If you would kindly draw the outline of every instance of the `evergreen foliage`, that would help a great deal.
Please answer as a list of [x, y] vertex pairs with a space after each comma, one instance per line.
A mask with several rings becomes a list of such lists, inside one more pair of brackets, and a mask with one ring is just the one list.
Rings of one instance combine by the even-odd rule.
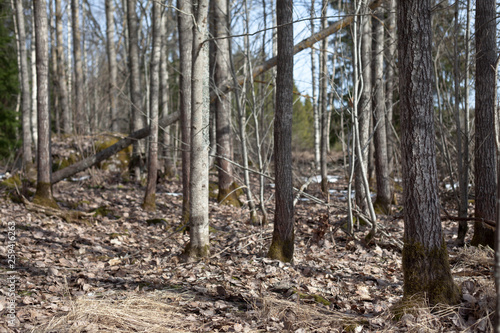
[[8, 3], [0, 3], [0, 159], [10, 158], [15, 152], [16, 148], [20, 147], [20, 142], [18, 135], [20, 128], [19, 115], [16, 111], [17, 101], [19, 90], [18, 68], [17, 61], [16, 43], [14, 29], [13, 13]]

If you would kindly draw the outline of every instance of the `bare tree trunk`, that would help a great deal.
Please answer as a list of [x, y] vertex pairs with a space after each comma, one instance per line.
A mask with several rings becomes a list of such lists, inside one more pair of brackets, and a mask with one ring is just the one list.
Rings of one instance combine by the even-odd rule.
[[35, 26], [37, 32], [36, 37], [36, 56], [38, 99], [37, 98], [38, 121], [38, 144], [37, 165], [38, 169], [37, 178], [37, 189], [33, 201], [38, 204], [57, 208], [58, 206], [52, 195], [51, 174], [50, 137], [49, 96], [48, 71], [49, 63], [48, 42], [47, 5], [46, 0], [38, 0], [34, 2]]
[[[234, 184], [232, 165], [229, 161], [233, 159], [232, 153], [231, 122], [231, 102], [229, 94], [220, 94], [216, 102], [216, 128], [218, 176], [218, 202], [227, 205], [240, 206], [241, 204], [238, 199], [237, 193], [234, 189], [233, 182]], [[229, 41], [227, 38], [229, 35], [229, 18], [228, 4], [227, 0], [216, 0], [214, 4], [215, 38], [218, 38], [216, 42], [215, 67], [215, 85], [219, 86], [229, 79], [230, 65]]]
[[[311, 57], [312, 89], [312, 98], [314, 126], [314, 146], [315, 166], [318, 171], [321, 167], [321, 130], [319, 112], [318, 105], [318, 101], [316, 91], [316, 49], [313, 47], [311, 47]], [[315, 1], [313, 0], [311, 2], [310, 16], [311, 14], [311, 34], [314, 35], [315, 31], [315, 25], [314, 21], [315, 15]]]
[[377, 196], [374, 206], [384, 214], [390, 214], [392, 198], [392, 194], [389, 176], [389, 167], [387, 147], [386, 113], [385, 106], [384, 75], [383, 76], [384, 65], [383, 61], [384, 55], [384, 28], [383, 24], [384, 14], [379, 8], [373, 20], [373, 73], [374, 91], [373, 98], [374, 132], [376, 179], [377, 181]]
[[186, 224], [189, 220], [190, 194], [190, 171], [191, 131], [191, 88], [192, 66], [193, 27], [192, 10], [192, 5], [190, 0], [177, 0], [177, 7], [179, 8], [178, 15], [179, 46], [180, 50], [180, 107], [181, 133], [182, 171], [183, 197], [182, 212], [183, 220]]
[[26, 174], [32, 169], [33, 163], [32, 142], [30, 120], [31, 108], [29, 77], [27, 56], [26, 43], [26, 39], [23, 4], [21, 0], [14, 0], [18, 34], [19, 44], [19, 53], [21, 74], [21, 78], [22, 124], [23, 150], [23, 167]]
[[396, 38], [396, 0], [389, 0], [388, 4], [386, 24], [386, 31], [389, 35], [386, 39], [386, 45], [385, 49], [386, 53], [386, 89], [385, 93], [386, 99], [386, 127], [387, 147], [388, 169], [388, 173], [389, 177], [393, 178], [394, 162], [394, 150], [395, 140], [392, 126], [394, 110], [394, 91], [398, 85], [394, 84], [396, 80], [394, 66], [396, 66], [395, 60], [397, 43]]
[[[170, 91], [169, 84], [169, 75], [167, 66], [168, 62], [167, 51], [168, 53], [168, 38], [167, 34], [168, 24], [168, 20], [172, 20], [173, 16], [169, 16], [167, 10], [166, 8], [162, 18], [162, 26], [163, 30], [162, 41], [162, 48], [160, 58], [160, 111], [160, 118], [167, 117], [169, 110], [169, 106], [170, 100], [169, 95]], [[174, 141], [171, 137], [171, 133], [175, 133], [175, 129], [173, 130], [170, 128], [160, 128], [161, 138], [163, 148], [160, 150], [164, 160], [163, 169], [167, 178], [174, 177], [177, 173], [174, 157], [172, 152], [176, 149], [173, 146]]]
[[209, 59], [207, 38], [208, 34], [208, 14], [209, 4], [208, 0], [194, 0], [193, 4], [195, 23], [193, 30], [192, 100], [191, 139], [190, 204], [190, 241], [185, 250], [184, 255], [189, 260], [208, 256], [210, 252], [209, 245], [209, 222], [208, 187], [209, 155], [208, 119], [210, 110], [209, 89], [209, 78], [208, 63]]
[[402, 261], [404, 277], [404, 297], [408, 298], [418, 294], [429, 299], [430, 304], [444, 303], [455, 304], [460, 300], [460, 295], [451, 275], [447, 249], [442, 234], [435, 153], [435, 136], [433, 120], [432, 75], [432, 53], [431, 9], [430, 0], [407, 0], [398, 2], [398, 32], [399, 68], [400, 78], [399, 85], [401, 100], [400, 107], [401, 113], [403, 189], [404, 213], [404, 244]]
[[86, 130], [84, 94], [83, 69], [81, 43], [81, 29], [79, 21], [80, 10], [79, 9], [79, 0], [71, 0], [72, 20], [73, 44], [74, 70], [74, 91], [75, 95], [74, 104], [74, 116], [76, 133], [80, 135], [86, 134]]
[[[469, 174], [470, 170], [469, 149], [469, 89], [470, 42], [470, 0], [467, 0], [466, 12], [467, 10], [466, 19], [466, 30], [465, 41], [466, 45], [465, 56], [465, 72], [464, 76], [465, 88], [464, 104], [463, 125], [463, 139], [464, 145], [462, 155], [462, 166], [463, 166], [460, 186], [459, 211], [458, 213], [459, 217], [468, 217], [468, 212]], [[457, 238], [457, 245], [461, 246], [461, 245], [465, 244], [465, 237], [468, 230], [468, 225], [467, 221], [459, 221], [459, 224]]]
[[55, 4], [56, 16], [56, 25], [57, 47], [57, 60], [59, 64], [58, 69], [58, 78], [59, 98], [61, 109], [61, 120], [62, 132], [67, 134], [72, 132], [72, 126], [70, 118], [70, 112], [71, 112], [68, 100], [68, 96], [65, 67], [64, 56], [63, 34], [61, 0], [56, 0]]
[[114, 12], [114, 0], [106, 0], [106, 4], [107, 44], [108, 65], [109, 71], [109, 91], [110, 113], [111, 128], [112, 132], [118, 132], [119, 130], [117, 106], [117, 61], [115, 45]]
[[160, 84], [159, 79], [160, 73], [159, 69], [160, 61], [161, 44], [163, 31], [162, 18], [162, 5], [155, 1], [153, 4], [152, 16], [153, 32], [153, 43], [150, 68], [150, 114], [149, 112], [150, 122], [149, 151], [148, 166], [148, 173], [146, 190], [143, 204], [143, 208], [148, 211], [156, 211], [156, 185], [158, 169], [158, 138], [159, 90]]
[[[320, 57], [320, 101], [321, 127], [320, 154], [321, 168], [320, 166], [321, 174], [321, 189], [327, 199], [329, 195], [328, 190], [328, 171], [327, 167], [328, 153], [328, 148], [329, 144], [328, 139], [329, 126], [327, 109], [328, 105], [327, 87], [328, 83], [328, 69], [327, 65], [328, 59], [327, 54], [328, 40], [326, 37], [322, 42]], [[322, 9], [321, 28], [324, 30], [327, 24], [327, 14], [328, 2], [327, 0], [323, 0]]]
[[[362, 170], [368, 171], [369, 151], [369, 134], [371, 114], [372, 89], [371, 60], [372, 51], [371, 30], [371, 16], [366, 14], [368, 12], [363, 0], [361, 7], [361, 13], [365, 15], [361, 19], [361, 26], [360, 30], [361, 36], [361, 64], [362, 86], [358, 111], [359, 143], [362, 155], [357, 157], [355, 167], [355, 196], [356, 204], [362, 212], [368, 215], [368, 209], [367, 198], [370, 194], [365, 191], [363, 183], [363, 178], [368, 176], [363, 174]], [[363, 165], [359, 164], [361, 160]]]
[[[130, 85], [131, 112], [130, 131], [133, 132], [143, 127], [144, 123], [142, 114], [143, 108], [141, 90], [139, 48], [138, 41], [138, 22], [136, 10], [136, 0], [127, 0], [127, 14], [129, 38], [129, 63], [130, 77], [129, 81]], [[132, 166], [134, 175], [136, 181], [140, 181], [141, 177], [143, 146], [141, 142], [136, 142], [133, 146]]]
[[[35, 150], [38, 151], [38, 127], [37, 120], [38, 122], [37, 99], [37, 94], [38, 90], [37, 85], [37, 80], [36, 57], [36, 42], [32, 42], [36, 40], [36, 35], [35, 20], [32, 20], [32, 32], [31, 36], [32, 40], [31, 45], [31, 78], [32, 76], [31, 85], [31, 129], [32, 141], [35, 146]], [[33, 4], [33, 11], [34, 9], [34, 2]], [[38, 158], [35, 156], [36, 160]]]
[[[475, 29], [476, 33], [476, 83], [475, 150], [474, 168], [475, 176], [475, 217], [491, 220], [495, 220], [496, 189], [495, 150], [494, 132], [495, 128], [495, 112], [496, 102], [495, 98], [496, 88], [495, 63], [497, 58], [496, 37], [496, 6], [494, 0], [484, 0], [476, 3]], [[494, 230], [477, 220], [474, 224], [474, 234], [471, 245], [488, 245], [494, 248]]]
[[293, 259], [294, 245], [294, 215], [293, 200], [291, 142], [292, 134], [293, 96], [293, 28], [292, 24], [293, 0], [277, 0], [276, 6], [278, 33], [278, 61], [276, 85], [276, 110], [274, 128], [274, 147], [276, 187], [276, 209], [273, 236], [268, 254], [270, 258], [288, 262]]

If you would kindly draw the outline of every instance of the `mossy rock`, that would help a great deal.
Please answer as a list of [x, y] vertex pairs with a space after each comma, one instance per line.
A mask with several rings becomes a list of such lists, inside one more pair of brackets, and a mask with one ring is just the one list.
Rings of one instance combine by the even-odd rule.
[[65, 168], [72, 165], [73, 164], [80, 161], [82, 158], [79, 153], [72, 153], [66, 158], [55, 158], [53, 161], [52, 166], [52, 170], [53, 172], [64, 169]]

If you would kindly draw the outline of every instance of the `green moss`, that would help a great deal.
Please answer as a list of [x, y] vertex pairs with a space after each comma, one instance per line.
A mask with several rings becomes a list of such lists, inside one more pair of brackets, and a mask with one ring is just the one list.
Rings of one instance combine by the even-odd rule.
[[204, 258], [208, 257], [210, 254], [210, 248], [208, 244], [200, 247], [198, 246], [192, 246], [190, 242], [186, 246], [184, 251], [182, 255], [181, 254], [181, 259], [186, 262], [193, 262], [198, 260]]
[[20, 175], [16, 173], [10, 177], [0, 182], [0, 186], [13, 190], [21, 188], [22, 183], [21, 180]]
[[147, 195], [146, 195], [143, 202], [142, 207], [145, 211], [152, 212], [156, 211], [156, 195], [155, 193], [151, 193]]
[[81, 158], [80, 154], [76, 153], [72, 153], [66, 158], [62, 158], [64, 159], [59, 158], [55, 158], [53, 161], [52, 166], [52, 171], [54, 172], [58, 170], [61, 170], [81, 160]]
[[52, 195], [51, 183], [38, 182], [37, 185], [37, 189], [35, 195], [33, 199], [33, 203], [34, 203], [41, 206], [55, 208], [55, 209], [59, 209], [59, 207]]
[[439, 303], [452, 305], [457, 304], [460, 300], [459, 289], [455, 284], [451, 275], [446, 244], [443, 240], [440, 248], [427, 249], [421, 243], [411, 240], [406, 240], [403, 249], [403, 257], [402, 261], [404, 276], [404, 298], [413, 297], [414, 295], [425, 294], [432, 306]]
[[294, 244], [294, 237], [293, 233], [291, 239], [283, 240], [274, 232], [272, 242], [269, 249], [268, 253], [268, 257], [272, 259], [276, 259], [285, 262], [290, 262], [293, 260]]
[[390, 203], [381, 202], [378, 198], [377, 198], [374, 204], [374, 209], [376, 214], [379, 215], [390, 215], [391, 213], [391, 207]]
[[399, 321], [403, 315], [408, 314], [418, 315], [420, 309], [429, 308], [428, 302], [423, 293], [419, 294], [415, 294], [410, 297], [406, 297], [399, 301], [390, 308], [390, 311], [393, 315], [392, 319], [395, 321]]
[[104, 206], [99, 206], [94, 212], [94, 216], [101, 216], [111, 218], [116, 218], [116, 217], [113, 213], [108, 207]]
[[130, 236], [130, 234], [128, 233], [112, 233], [108, 235], [109, 237], [109, 239], [116, 239], [120, 237], [121, 236]]
[[166, 223], [166, 220], [164, 219], [158, 218], [154, 218], [156, 219], [150, 219], [146, 220], [147, 225], [149, 226], [153, 225], [157, 225]]
[[[128, 146], [128, 147], [120, 151], [116, 154], [114, 156], [115, 161], [119, 161], [117, 166], [116, 163], [112, 163], [108, 161], [106, 162], [101, 162], [101, 169], [107, 170], [111, 164], [114, 164], [123, 172], [128, 170], [131, 160], [132, 150], [132, 146]], [[117, 138], [113, 138], [102, 136], [96, 141], [95, 145], [95, 149], [97, 153], [113, 145], [120, 140]]]
[[218, 184], [214, 183], [215, 182], [210, 182], [209, 185], [209, 198], [213, 199], [217, 199], [218, 197], [219, 188], [218, 190]]

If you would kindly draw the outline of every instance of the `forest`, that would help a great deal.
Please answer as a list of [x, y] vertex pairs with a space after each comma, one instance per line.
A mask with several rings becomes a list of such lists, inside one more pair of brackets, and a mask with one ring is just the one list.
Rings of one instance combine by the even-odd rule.
[[500, 236], [496, 227], [500, 220], [500, 120], [497, 73], [499, 64], [497, 16], [500, 10], [495, 0], [261, 0], [1, 0], [0, 5], [0, 307], [0, 332], [500, 332]]

